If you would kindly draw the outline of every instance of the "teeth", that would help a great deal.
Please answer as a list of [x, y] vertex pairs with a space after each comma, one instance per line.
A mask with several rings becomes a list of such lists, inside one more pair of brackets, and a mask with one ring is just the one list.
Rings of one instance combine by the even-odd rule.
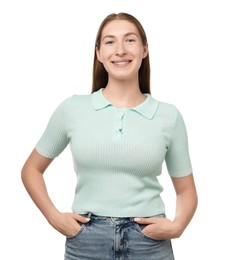
[[114, 62], [114, 64], [120, 65], [124, 65], [130, 63], [127, 61], [123, 62]]

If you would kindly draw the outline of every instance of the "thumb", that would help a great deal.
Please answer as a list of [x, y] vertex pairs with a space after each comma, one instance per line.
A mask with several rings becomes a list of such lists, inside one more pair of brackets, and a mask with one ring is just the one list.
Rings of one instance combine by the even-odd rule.
[[152, 218], [134, 218], [134, 221], [140, 224], [153, 224], [154, 223], [154, 219]]
[[72, 213], [72, 217], [76, 220], [82, 223], [88, 223], [90, 220], [90, 218], [84, 217], [76, 213]]

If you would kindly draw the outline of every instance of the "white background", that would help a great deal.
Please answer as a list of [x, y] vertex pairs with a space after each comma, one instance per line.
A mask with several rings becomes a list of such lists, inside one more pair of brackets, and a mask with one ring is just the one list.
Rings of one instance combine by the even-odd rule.
[[[1, 123], [0, 132], [1, 142], [0, 146], [1, 158], [0, 197], [1, 213], [0, 218], [1, 242], [1, 254], [6, 259], [40, 260], [45, 259], [56, 260], [63, 259], [65, 238], [50, 226], [32, 202], [23, 187], [20, 177], [21, 167], [41, 135], [52, 112], [61, 101], [72, 94], [89, 94], [91, 90], [91, 82], [94, 40], [100, 23], [108, 13], [123, 11], [131, 13], [141, 21], [147, 33], [149, 44], [152, 76], [151, 81], [152, 95], [159, 100], [176, 105], [182, 113], [186, 123], [189, 137], [189, 144], [199, 198], [199, 204], [195, 217], [181, 238], [173, 241], [174, 252], [177, 260], [226, 259], [238, 259], [237, 246], [237, 178], [238, 173], [237, 164], [238, 129], [237, 124], [238, 51], [238, 15], [237, 1], [226, 0], [174, 1], [115, 0], [59, 1], [46, 0], [37, 1], [27, 0], [16, 1], [6, 0], [0, 2], [0, 116]], [[46, 174], [46, 180], [50, 195], [59, 209], [63, 211], [70, 210], [76, 181], [69, 148], [51, 165]], [[165, 189], [163, 197], [167, 206], [168, 217], [173, 218], [175, 196], [165, 167], [161, 181]]]

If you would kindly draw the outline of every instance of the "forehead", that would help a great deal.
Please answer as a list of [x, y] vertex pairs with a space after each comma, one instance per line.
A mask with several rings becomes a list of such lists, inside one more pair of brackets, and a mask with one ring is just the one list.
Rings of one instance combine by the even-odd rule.
[[108, 35], [113, 36], [119, 36], [124, 35], [129, 33], [133, 33], [138, 35], [139, 37], [139, 33], [137, 27], [132, 23], [126, 20], [113, 20], [106, 24], [103, 29], [101, 34], [102, 38]]

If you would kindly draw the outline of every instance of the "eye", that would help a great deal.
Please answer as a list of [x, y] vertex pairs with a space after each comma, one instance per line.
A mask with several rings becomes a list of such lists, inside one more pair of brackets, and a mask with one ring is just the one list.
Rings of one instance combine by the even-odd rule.
[[126, 41], [126, 42], [131, 43], [135, 42], [135, 39], [132, 38], [128, 38]]
[[113, 40], [109, 40], [104, 43], [107, 45], [111, 45], [115, 42]]

